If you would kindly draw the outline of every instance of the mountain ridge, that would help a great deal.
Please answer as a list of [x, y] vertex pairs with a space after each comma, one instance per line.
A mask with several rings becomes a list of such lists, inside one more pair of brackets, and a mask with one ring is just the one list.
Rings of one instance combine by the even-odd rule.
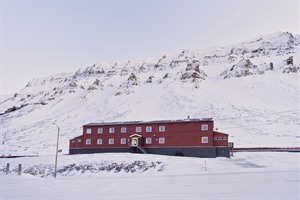
[[[259, 37], [248, 41], [225, 47], [213, 48], [209, 50], [184, 50], [177, 55], [163, 55], [157, 59], [149, 59], [141, 61], [113, 62], [101, 62], [85, 68], [81, 68], [75, 72], [64, 73], [32, 80], [20, 91], [12, 95], [6, 95], [0, 99], [2, 132], [0, 140], [5, 142], [1, 146], [1, 152], [17, 152], [24, 151], [34, 153], [46, 153], [54, 145], [54, 141], [48, 142], [55, 130], [52, 123], [56, 122], [65, 130], [62, 134], [63, 146], [64, 151], [67, 151], [68, 139], [81, 134], [81, 124], [100, 121], [110, 121], [168, 119], [184, 118], [188, 115], [196, 118], [207, 117], [220, 118], [228, 116], [239, 120], [216, 122], [216, 126], [226, 127], [227, 123], [242, 127], [250, 123], [241, 116], [247, 114], [253, 115], [291, 110], [293, 111], [282, 117], [275, 115], [268, 119], [259, 116], [254, 118], [252, 123], [274, 121], [274, 128], [282, 123], [276, 124], [276, 118], [284, 124], [289, 118], [292, 123], [291, 127], [285, 124], [283, 128], [293, 132], [284, 137], [280, 134], [281, 128], [272, 133], [274, 129], [264, 127], [252, 128], [238, 128], [240, 131], [233, 131], [231, 137], [243, 146], [249, 142], [249, 138], [246, 134], [257, 137], [253, 143], [258, 141], [266, 135], [274, 137], [269, 145], [283, 144], [288, 141], [288, 146], [297, 144], [293, 139], [300, 138], [294, 130], [300, 125], [296, 123], [299, 118], [297, 110], [292, 108], [299, 107], [297, 100], [299, 73], [299, 52], [300, 36], [285, 32], [279, 32], [263, 37]], [[258, 146], [263, 145], [262, 141], [258, 142]], [[36, 144], [32, 139], [37, 138]], [[278, 99], [274, 103], [274, 98]], [[276, 135], [281, 135], [278, 139]], [[280, 142], [283, 137], [284, 141]]]

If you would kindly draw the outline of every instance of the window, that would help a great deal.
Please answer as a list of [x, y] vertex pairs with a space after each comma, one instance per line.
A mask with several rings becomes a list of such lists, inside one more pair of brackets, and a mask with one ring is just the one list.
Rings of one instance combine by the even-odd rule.
[[159, 126], [159, 132], [165, 132], [165, 126]]
[[114, 139], [113, 138], [109, 138], [109, 144], [114, 144]]
[[152, 142], [152, 138], [146, 138], [146, 144], [151, 144]]
[[97, 130], [98, 134], [104, 133], [103, 132], [103, 128], [98, 128], [98, 132]]
[[126, 133], [127, 130], [126, 127], [122, 127], [121, 129], [121, 133]]
[[136, 132], [141, 132], [142, 128], [140, 127], [136, 127]]
[[97, 143], [98, 145], [102, 144], [102, 139], [97, 139]]
[[227, 140], [227, 137], [225, 136], [224, 135], [223, 140]]
[[80, 139], [78, 139], [77, 142], [82, 142], [82, 140]]
[[160, 137], [159, 140], [159, 144], [164, 144], [165, 142], [165, 138], [164, 137]]
[[201, 127], [202, 132], [203, 131], [207, 131], [208, 129], [208, 124], [202, 124]]
[[89, 128], [86, 129], [86, 134], [91, 134], [91, 129]]
[[201, 137], [201, 142], [204, 143], [208, 143], [208, 137]]
[[86, 144], [89, 145], [91, 144], [91, 139], [86, 139]]
[[71, 143], [75, 143], [74, 139], [73, 141], [72, 139]]
[[109, 129], [109, 133], [114, 133], [114, 131], [115, 131], [113, 127], [112, 127], [110, 128]]
[[222, 137], [218, 137], [218, 140], [222, 140]]
[[152, 127], [151, 126], [147, 126], [146, 128], [146, 132], [152, 132]]
[[218, 137], [214, 137], [214, 141], [217, 141], [218, 139]]
[[126, 138], [121, 138], [120, 143], [122, 144], [126, 144]]

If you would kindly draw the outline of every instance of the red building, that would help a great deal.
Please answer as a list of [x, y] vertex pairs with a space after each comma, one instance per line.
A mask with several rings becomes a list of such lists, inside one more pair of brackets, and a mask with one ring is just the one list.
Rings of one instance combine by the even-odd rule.
[[228, 135], [223, 133], [217, 132], [213, 130], [213, 123], [212, 119], [190, 119], [186, 120], [173, 120], [151, 121], [146, 122], [142, 121], [120, 122], [96, 123], [87, 124], [83, 126], [83, 135], [77, 137], [70, 140], [69, 154], [91, 153], [114, 152], [120, 152], [145, 153], [167, 155], [202, 157], [229, 157], [230, 155], [228, 144]]

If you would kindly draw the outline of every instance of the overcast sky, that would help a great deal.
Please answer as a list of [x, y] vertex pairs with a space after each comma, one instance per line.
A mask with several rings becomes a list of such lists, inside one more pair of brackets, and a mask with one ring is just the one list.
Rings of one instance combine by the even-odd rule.
[[74, 71], [81, 67], [88, 66], [101, 61], [116, 61], [139, 60], [147, 58], [159, 58], [164, 54], [177, 53], [187, 48], [200, 49], [215, 46], [224, 46], [278, 31], [288, 31], [294, 33], [299, 33], [299, 0], [265, 1], [211, 1], [207, 0], [181, 1], [102, 1], [98, 0], [88, 1], [49, 0], [39, 1], [32, 0], [28, 1], [1, 0], [1, 94], [14, 93], [23, 88], [27, 82], [35, 78], [46, 76], [62, 72]]

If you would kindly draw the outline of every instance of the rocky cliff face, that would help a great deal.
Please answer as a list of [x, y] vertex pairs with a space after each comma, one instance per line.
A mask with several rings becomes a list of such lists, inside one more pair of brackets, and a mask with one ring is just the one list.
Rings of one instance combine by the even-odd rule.
[[[80, 133], [81, 125], [92, 121], [107, 120], [137, 119], [141, 120], [151, 118], [168, 118], [193, 113], [196, 117], [201, 113], [205, 115], [210, 114], [212, 118], [218, 113], [222, 115], [237, 113], [228, 108], [243, 107], [239, 102], [232, 102], [228, 105], [223, 105], [225, 101], [220, 101], [223, 90], [216, 89], [216, 85], [223, 86], [230, 83], [228, 79], [240, 83], [241, 78], [249, 84], [254, 84], [246, 77], [259, 77], [259, 81], [268, 81], [270, 76], [278, 76], [289, 75], [293, 77], [294, 73], [299, 73], [299, 54], [300, 36], [284, 32], [280, 32], [225, 47], [221, 47], [202, 50], [184, 50], [175, 55], [163, 55], [157, 59], [149, 59], [141, 61], [111, 62], [113, 63], [100, 62], [73, 72], [60, 74], [32, 80], [20, 91], [13, 95], [0, 97], [0, 116], [2, 121], [11, 120], [14, 128], [6, 131], [11, 137], [11, 143], [14, 137], [19, 139], [29, 135], [33, 138], [51, 126], [50, 121], [59, 121], [65, 126], [69, 128], [64, 137], [69, 138]], [[296, 85], [288, 91], [295, 91], [297, 83], [285, 83], [289, 85]], [[78, 124], [74, 131], [71, 124]], [[256, 106], [254, 101], [252, 107], [261, 110]], [[226, 90], [236, 90], [230, 87]], [[275, 105], [272, 109], [279, 107]]]

